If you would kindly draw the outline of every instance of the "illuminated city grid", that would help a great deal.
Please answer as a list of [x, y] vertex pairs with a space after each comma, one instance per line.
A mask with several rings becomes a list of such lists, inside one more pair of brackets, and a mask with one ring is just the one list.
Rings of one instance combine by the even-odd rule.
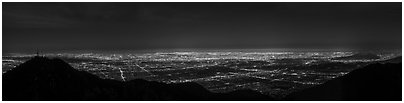
[[[86, 71], [105, 79], [112, 79], [122, 81], [128, 81], [141, 78], [142, 79], [167, 83], [174, 83], [195, 82], [200, 84], [212, 92], [229, 92], [242, 89], [251, 89], [275, 97], [281, 97], [291, 92], [324, 83], [326, 81], [343, 75], [354, 69], [364, 66], [370, 63], [389, 59], [401, 55], [401, 53], [393, 52], [377, 54], [381, 59], [339, 60], [333, 60], [333, 58], [351, 56], [356, 52], [340, 52], [326, 51], [318, 52], [314, 51], [308, 52], [299, 52], [293, 51], [291, 52], [157, 52], [153, 53], [117, 54], [95, 53], [71, 53], [41, 54], [47, 57], [55, 57], [63, 59], [75, 68], [82, 71]], [[30, 54], [14, 54], [9, 56], [3, 56], [3, 73], [4, 73], [36, 55]]]

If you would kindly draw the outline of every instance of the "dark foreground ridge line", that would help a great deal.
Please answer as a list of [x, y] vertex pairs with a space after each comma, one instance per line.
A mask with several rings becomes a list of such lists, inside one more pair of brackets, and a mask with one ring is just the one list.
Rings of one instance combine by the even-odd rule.
[[402, 72], [401, 57], [397, 57], [392, 59], [369, 65], [365, 67], [354, 70], [347, 74], [341, 77], [328, 81], [325, 83], [315, 87], [302, 90], [291, 94], [284, 99], [288, 100], [317, 100], [326, 101], [341, 100], [354, 101], [358, 100], [363, 101], [402, 101]]
[[[102, 79], [90, 73], [83, 71], [79, 71], [75, 69], [61, 59], [51, 59], [44, 57], [35, 57], [30, 60], [3, 74], [3, 100], [7, 101], [40, 100], [91, 100], [95, 101], [106, 100], [113, 100], [117, 101], [122, 100], [208, 100], [226, 100], [230, 101], [239, 100], [280, 100], [251, 90], [242, 90], [226, 93], [213, 93], [196, 83], [167, 84], [137, 79], [125, 82], [107, 79]], [[322, 85], [311, 88], [291, 94], [282, 100], [401, 100], [401, 59], [399, 64], [386, 63], [384, 64], [373, 64], [360, 69], [355, 70], [345, 76], [329, 81]]]

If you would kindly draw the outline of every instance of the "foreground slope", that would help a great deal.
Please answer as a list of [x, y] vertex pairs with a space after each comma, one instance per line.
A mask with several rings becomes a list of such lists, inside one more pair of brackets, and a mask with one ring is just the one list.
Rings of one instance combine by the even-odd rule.
[[[358, 69], [354, 70], [346, 75], [329, 81], [325, 83], [318, 86], [293, 93], [286, 97], [285, 99], [290, 100], [360, 100], [364, 101], [371, 100], [380, 100], [387, 101], [391, 100], [400, 101], [402, 100], [402, 76], [401, 57], [400, 57], [378, 63], [369, 65], [365, 67]], [[392, 63], [389, 61], [395, 61]], [[400, 61], [400, 63], [396, 62]]]
[[243, 90], [227, 93], [214, 93], [210, 92], [200, 85], [196, 83], [166, 84], [138, 79], [126, 82], [114, 81], [116, 80], [101, 79], [96, 76], [86, 72], [76, 70], [62, 60], [60, 59], [51, 59], [43, 57], [34, 57], [34, 58], [20, 65], [4, 74], [3, 75], [3, 100], [83, 100], [272, 100], [272, 98], [250, 90]]

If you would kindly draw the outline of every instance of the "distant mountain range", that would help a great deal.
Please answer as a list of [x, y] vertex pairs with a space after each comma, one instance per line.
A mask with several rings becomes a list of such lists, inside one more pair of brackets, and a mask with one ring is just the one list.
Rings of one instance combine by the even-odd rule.
[[[230, 101], [239, 100], [280, 100], [251, 90], [242, 90], [226, 93], [213, 93], [196, 83], [167, 84], [139, 79], [123, 82], [106, 79], [102, 79], [85, 71], [78, 71], [60, 59], [51, 59], [43, 57], [34, 57], [3, 75], [3, 100], [7, 101], [42, 100], [113, 100], [117, 101], [122, 100], [208, 100], [226, 100]], [[360, 69], [355, 70], [348, 74], [325, 83], [325, 84], [294, 93], [281, 100], [401, 100], [401, 61], [400, 64], [373, 64]]]
[[381, 58], [377, 55], [369, 53], [358, 53], [350, 56], [342, 57], [333, 58], [333, 60], [362, 60], [375, 59], [379, 59]]

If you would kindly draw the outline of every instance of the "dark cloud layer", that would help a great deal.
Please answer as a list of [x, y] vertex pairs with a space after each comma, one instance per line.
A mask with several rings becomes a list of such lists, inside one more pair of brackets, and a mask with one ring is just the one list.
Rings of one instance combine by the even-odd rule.
[[5, 2], [3, 6], [3, 52], [31, 52], [37, 50], [49, 51], [68, 50], [130, 50], [184, 48], [235, 48], [239, 49], [246, 48], [367, 48], [401, 48], [401, 3], [281, 3], [156, 3], [40, 3], [15, 3]]

